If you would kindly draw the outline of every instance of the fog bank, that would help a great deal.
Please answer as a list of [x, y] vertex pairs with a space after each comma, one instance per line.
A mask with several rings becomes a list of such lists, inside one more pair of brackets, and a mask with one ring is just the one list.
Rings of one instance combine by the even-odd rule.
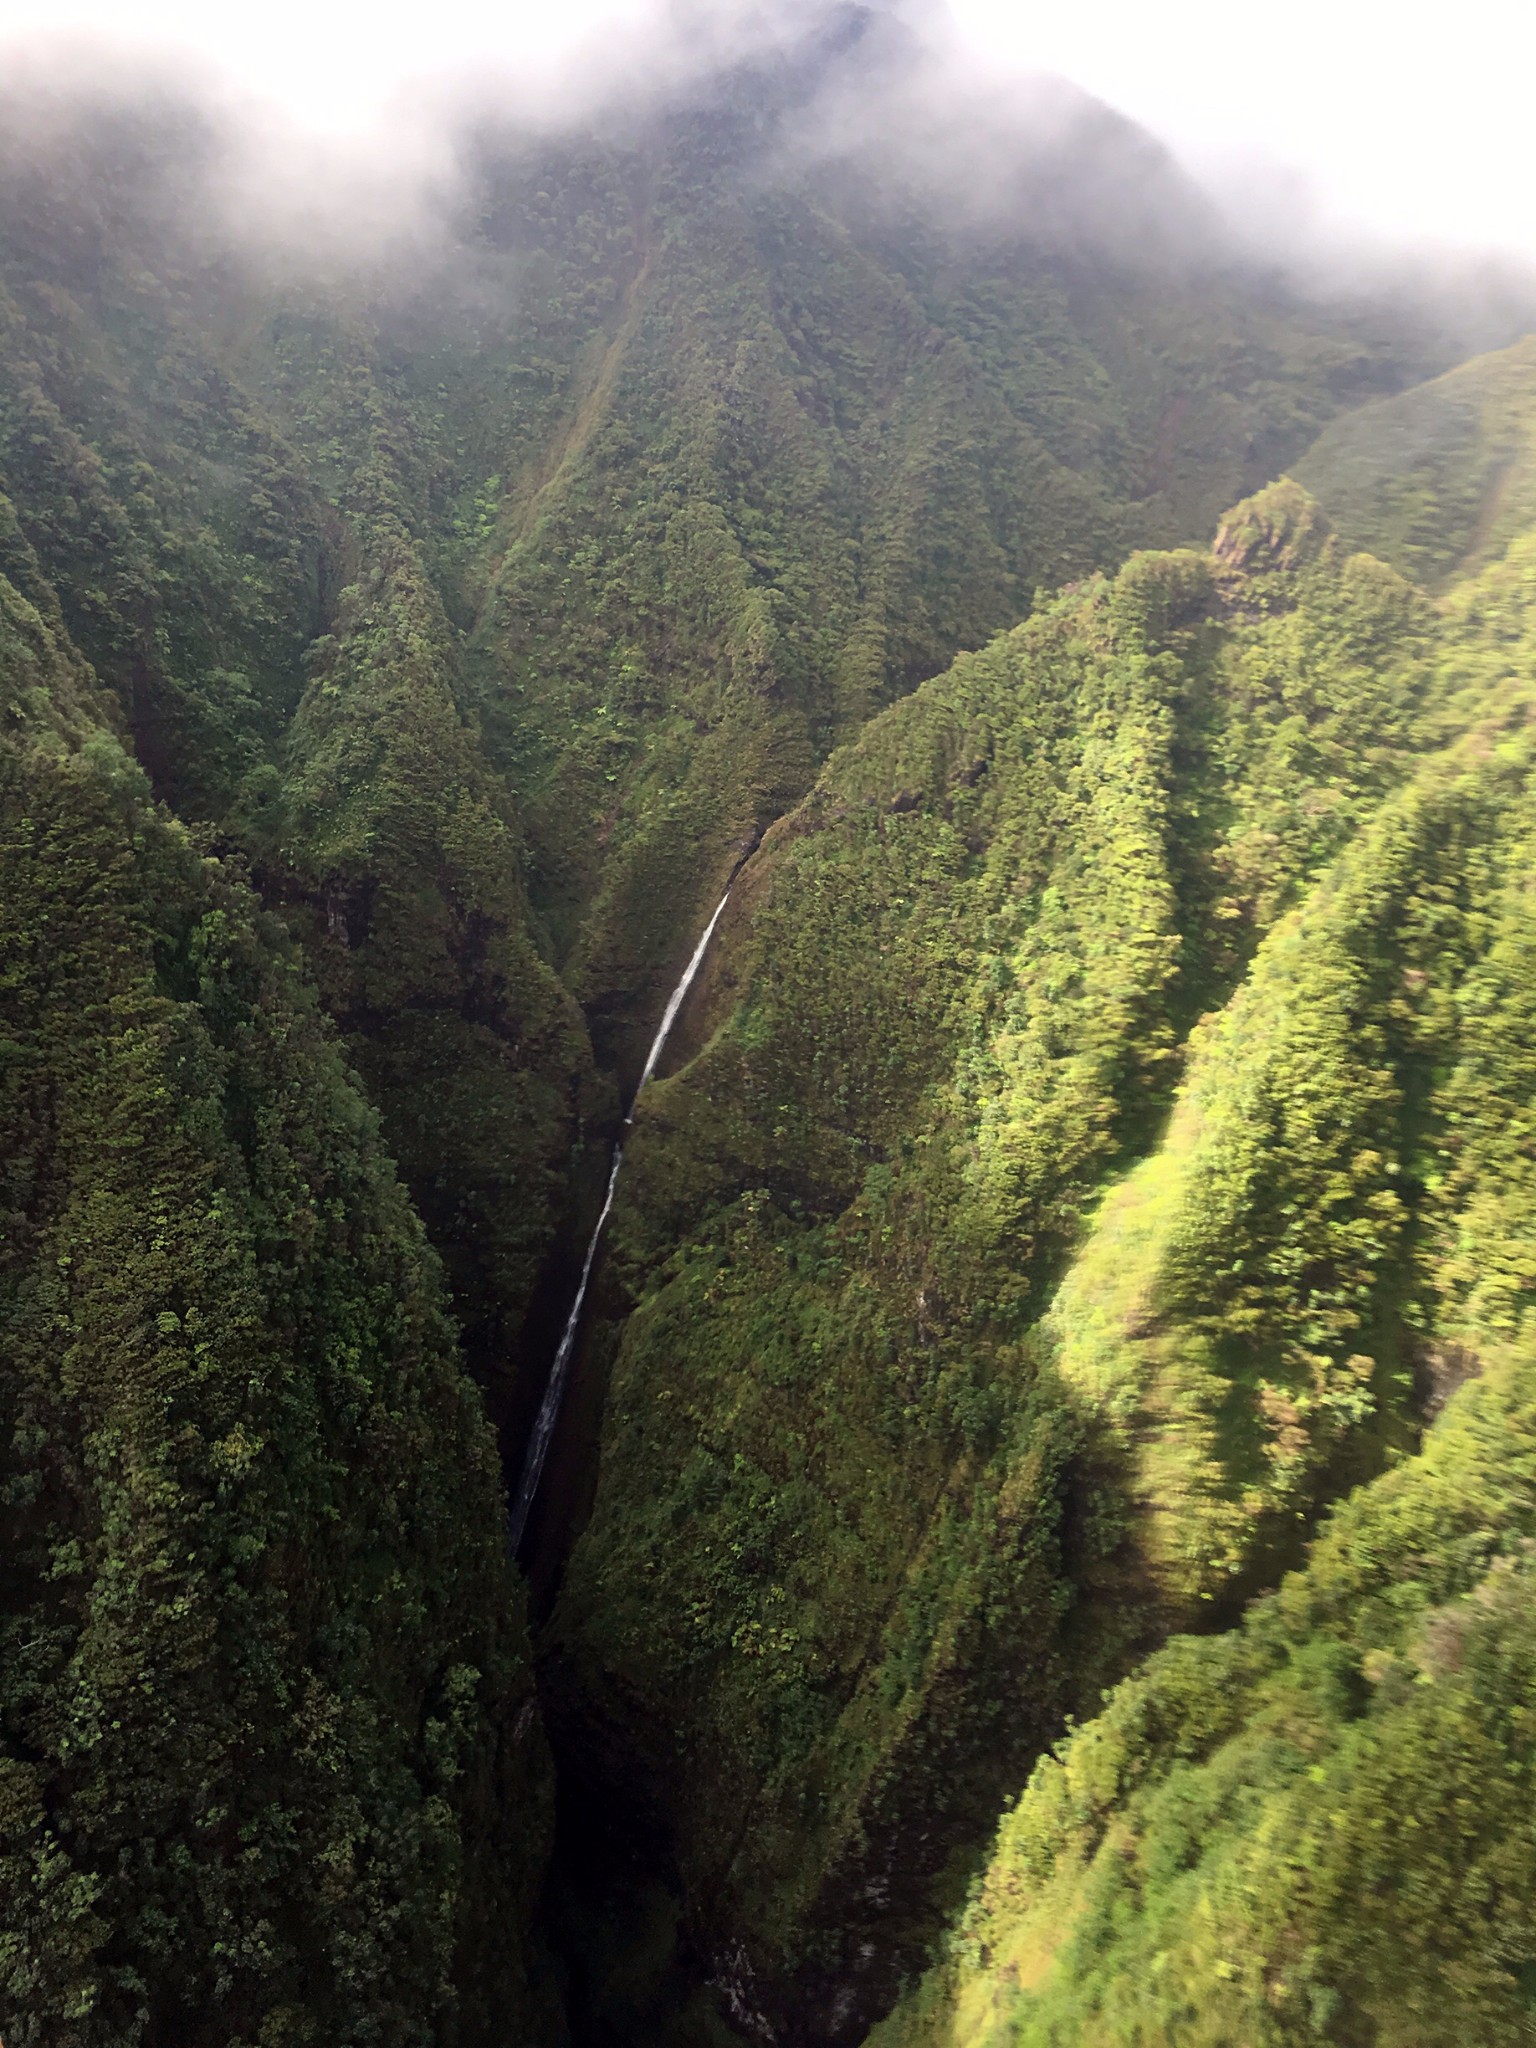
[[[1079, 8], [952, 0], [949, 24], [994, 84], [1007, 73], [1058, 72], [1138, 121], [1172, 146], [1216, 195], [1277, 244], [1339, 244], [1364, 233], [1395, 241], [1536, 257], [1536, 182], [1529, 159], [1528, 83], [1536, 53], [1536, 19], [1520, 0], [1469, 0], [1427, 33], [1419, 17], [1365, 0], [1291, 0], [1284, 10], [1234, 9], [1224, 0], [1187, 0], [1173, 15], [1126, 0]], [[600, 96], [640, 88], [666, 70], [717, 62], [724, 50], [774, 39], [809, 11], [802, 0], [723, 0], [662, 8], [652, 0], [564, 0], [557, 10], [531, 0], [438, 0], [430, 9], [394, 0], [268, 0], [260, 7], [210, 9], [199, 0], [0, 0], [0, 49], [13, 69], [18, 50], [43, 39], [113, 69], [127, 52], [183, 58], [226, 93], [276, 109], [300, 132], [369, 138], [401, 152], [423, 152], [433, 106], [505, 94], [533, 107], [560, 105], [576, 88]]]

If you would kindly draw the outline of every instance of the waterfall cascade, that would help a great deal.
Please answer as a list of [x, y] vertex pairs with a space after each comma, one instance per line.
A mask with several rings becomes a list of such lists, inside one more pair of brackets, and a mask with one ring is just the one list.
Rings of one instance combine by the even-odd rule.
[[668, 1001], [646, 1059], [619, 1139], [614, 1148], [604, 1201], [587, 1247], [578, 1286], [565, 1324], [527, 1450], [509, 1525], [509, 1547], [514, 1553], [519, 1549], [537, 1490], [559, 1412], [601, 1237], [612, 1209], [623, 1156], [625, 1136], [633, 1124], [640, 1094], [652, 1077], [679, 1012], [700, 967], [730, 895], [728, 886], [703, 932]]

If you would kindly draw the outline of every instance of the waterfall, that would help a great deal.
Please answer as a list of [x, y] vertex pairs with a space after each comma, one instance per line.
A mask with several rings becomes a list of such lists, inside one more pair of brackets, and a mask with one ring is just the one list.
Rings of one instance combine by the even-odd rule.
[[[614, 1147], [604, 1201], [587, 1247], [576, 1293], [561, 1337], [525, 1457], [509, 1527], [509, 1548], [514, 1554], [520, 1546], [554, 1430], [601, 1237], [612, 1208], [623, 1156], [624, 1134]], [[651, 1045], [622, 1129], [625, 1134], [631, 1128], [641, 1092], [652, 1077], [672, 1028], [698, 972], [731, 892], [728, 884], [670, 997]]]
[[626, 1128], [633, 1123], [634, 1109], [641, 1091], [651, 1078], [677, 1016], [701, 965], [707, 949], [730, 895], [728, 886], [703, 932], [668, 1002], [647, 1056], [626, 1121]]

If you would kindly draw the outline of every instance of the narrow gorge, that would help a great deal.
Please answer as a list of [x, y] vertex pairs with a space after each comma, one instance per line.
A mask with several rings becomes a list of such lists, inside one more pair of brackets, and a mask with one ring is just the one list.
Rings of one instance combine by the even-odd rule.
[[[614, 1146], [603, 1202], [587, 1246], [573, 1302], [563, 1330], [538, 1411], [513, 1500], [509, 1532], [509, 1548], [515, 1556], [521, 1544], [560, 1411], [566, 1378], [581, 1330], [582, 1312], [604, 1232], [612, 1208], [623, 1158], [623, 1133]], [[624, 1125], [625, 1133], [632, 1127], [639, 1098], [656, 1069], [674, 1025], [696, 977], [730, 895], [729, 885], [705, 928], [667, 1004], [645, 1060]]]
[[1293, 261], [1129, 119], [1065, 82], [979, 67], [938, 14], [822, 0], [753, 17], [659, 18], [556, 87], [488, 69], [461, 97], [403, 104], [385, 164], [292, 151], [171, 71], [107, 77], [62, 60], [0, 84], [0, 2031], [8, 2048], [1429, 2048], [1536, 2043], [1536, 1003], [1536, 283], [1516, 259]]

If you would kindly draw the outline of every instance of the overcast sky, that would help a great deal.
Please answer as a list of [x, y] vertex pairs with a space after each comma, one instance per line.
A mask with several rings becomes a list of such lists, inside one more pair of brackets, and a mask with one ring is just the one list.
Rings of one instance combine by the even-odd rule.
[[[1536, 254], [1536, 0], [1400, 0], [1071, 0], [950, 0], [950, 15], [990, 69], [1060, 71], [1161, 134], [1209, 179], [1240, 190], [1260, 162], [1293, 175], [1290, 205], [1310, 209], [1317, 230], [1363, 226], [1400, 237]], [[309, 126], [332, 132], [375, 132], [405, 84], [499, 63], [528, 71], [615, 44], [616, 31], [644, 29], [648, 0], [222, 0], [0, 0], [0, 49], [63, 31], [193, 54]]]

